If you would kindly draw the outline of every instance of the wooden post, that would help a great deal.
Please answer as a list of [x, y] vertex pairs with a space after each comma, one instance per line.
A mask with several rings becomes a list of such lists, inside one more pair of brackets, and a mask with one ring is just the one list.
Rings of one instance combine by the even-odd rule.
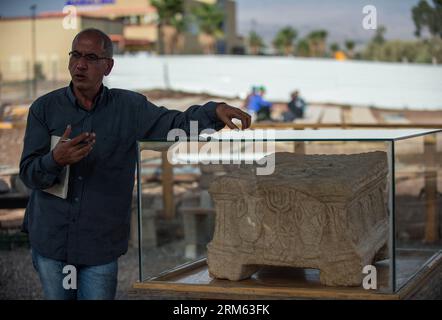
[[425, 235], [424, 243], [433, 243], [439, 240], [439, 228], [437, 198], [437, 172], [435, 169], [436, 143], [436, 135], [428, 135], [424, 137], [424, 148], [425, 170], [425, 202], [426, 212]]
[[162, 152], [162, 169], [163, 203], [163, 218], [168, 219], [166, 220], [171, 220], [175, 218], [175, 206], [174, 202], [173, 183], [173, 167], [167, 159], [167, 152]]
[[[305, 154], [305, 142], [303, 141], [295, 141], [294, 144], [294, 153], [297, 154]], [[301, 130], [303, 130], [302, 128]]]
[[305, 142], [295, 142], [294, 145], [294, 152], [297, 154], [305, 154]]

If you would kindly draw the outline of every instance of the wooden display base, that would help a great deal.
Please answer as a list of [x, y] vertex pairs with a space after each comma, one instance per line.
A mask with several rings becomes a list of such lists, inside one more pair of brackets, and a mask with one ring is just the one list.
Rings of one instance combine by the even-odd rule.
[[[218, 280], [210, 277], [205, 259], [189, 264], [180, 267], [144, 282], [138, 282], [134, 284], [134, 289], [140, 294], [172, 299], [320, 299], [362, 299], [367, 300], [430, 299], [441, 298], [442, 290], [442, 252], [439, 252], [426, 261], [425, 265], [396, 293], [386, 293], [388, 274], [388, 266], [387, 262], [376, 264], [378, 275], [378, 290], [366, 290], [361, 287], [330, 287], [319, 284], [319, 271], [314, 269], [283, 268], [277, 267], [263, 268], [249, 279], [241, 281]], [[408, 261], [410, 268], [416, 261], [416, 256], [404, 255], [401, 262]], [[401, 275], [397, 274], [399, 280]]]

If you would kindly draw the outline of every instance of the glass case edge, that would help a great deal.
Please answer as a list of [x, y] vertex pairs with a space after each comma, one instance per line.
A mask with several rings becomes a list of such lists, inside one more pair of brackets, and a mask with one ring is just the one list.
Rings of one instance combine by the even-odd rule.
[[140, 143], [141, 142], [137, 141], [137, 159], [136, 163], [137, 173], [137, 208], [138, 242], [138, 246], [139, 268], [139, 281], [142, 282], [143, 280], [143, 272], [142, 268], [143, 268], [142, 245], [142, 231], [141, 227], [142, 219], [142, 201], [141, 170], [141, 156]]

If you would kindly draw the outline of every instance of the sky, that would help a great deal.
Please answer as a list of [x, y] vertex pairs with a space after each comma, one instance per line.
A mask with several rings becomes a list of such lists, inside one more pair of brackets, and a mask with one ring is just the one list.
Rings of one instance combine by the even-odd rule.
[[[252, 29], [259, 33], [269, 44], [278, 30], [285, 26], [291, 26], [298, 30], [299, 37], [303, 37], [309, 32], [315, 29], [325, 29], [329, 31], [329, 42], [342, 42], [348, 39], [354, 40], [358, 43], [366, 43], [373, 35], [373, 31], [362, 29], [362, 21], [365, 16], [362, 11], [364, 6], [373, 5], [377, 8], [378, 25], [383, 25], [387, 27], [386, 39], [414, 40], [414, 26], [411, 16], [411, 8], [419, 2], [419, 0], [236, 0], [237, 8], [237, 28], [240, 35], [247, 36]], [[37, 3], [37, 14], [40, 12], [61, 10], [67, 0], [0, 0], [0, 16], [21, 16], [30, 14], [30, 5]]]
[[374, 31], [362, 29], [362, 21], [366, 15], [362, 12], [365, 5], [374, 5], [377, 10], [377, 24], [387, 26], [386, 39], [402, 39], [407, 40], [414, 39], [414, 26], [411, 16], [411, 8], [420, 1], [416, 0], [238, 0], [237, 4], [239, 16], [238, 23], [238, 28], [241, 34], [246, 35], [253, 28], [269, 42], [282, 26], [291, 26], [297, 30], [301, 38], [314, 29], [324, 29], [329, 31], [329, 41], [342, 42], [347, 39], [351, 39], [357, 42], [365, 42], [372, 38]]

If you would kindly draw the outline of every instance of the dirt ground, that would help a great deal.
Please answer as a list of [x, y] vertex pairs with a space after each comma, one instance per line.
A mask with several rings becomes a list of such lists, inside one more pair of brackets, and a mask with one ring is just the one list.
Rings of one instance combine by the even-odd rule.
[[[11, 250], [0, 250], [0, 300], [27, 300], [44, 299], [41, 285], [37, 273], [33, 267], [29, 248], [25, 247], [17, 247]], [[134, 290], [132, 285], [139, 280], [139, 260], [138, 249], [130, 246], [128, 252], [119, 258], [118, 265], [118, 283], [116, 297], [117, 300], [134, 300], [158, 298], [158, 296], [152, 297]], [[184, 261], [182, 255], [184, 245], [183, 242], [177, 241], [176, 242], [161, 246], [161, 248], [149, 250], [144, 256], [143, 272], [147, 277], [156, 275], [163, 271], [170, 269], [173, 266], [181, 265]]]
[[[0, 300], [10, 299], [17, 300], [27, 299], [25, 300], [43, 299], [43, 294], [40, 282], [37, 273], [33, 267], [30, 252], [28, 248], [21, 247], [10, 250], [0, 250]], [[117, 294], [116, 299], [128, 299], [128, 293], [133, 283], [137, 281], [138, 271], [138, 253], [136, 249], [131, 248], [128, 253], [120, 258], [119, 265], [119, 270]]]

